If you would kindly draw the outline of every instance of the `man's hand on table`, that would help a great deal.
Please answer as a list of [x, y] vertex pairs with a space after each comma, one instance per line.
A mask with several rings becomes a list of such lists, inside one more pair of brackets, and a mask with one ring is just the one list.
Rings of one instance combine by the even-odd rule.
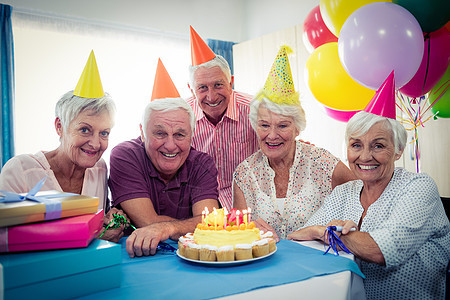
[[171, 232], [171, 226], [170, 222], [162, 222], [158, 223], [154, 223], [147, 226], [136, 229], [126, 240], [126, 248], [127, 252], [131, 258], [138, 256], [142, 256], [155, 255], [158, 245], [160, 241], [164, 241], [170, 238]]

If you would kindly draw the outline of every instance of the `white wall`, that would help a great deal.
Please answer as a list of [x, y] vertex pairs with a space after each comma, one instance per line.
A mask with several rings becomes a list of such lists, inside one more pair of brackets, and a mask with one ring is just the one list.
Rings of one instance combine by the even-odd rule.
[[302, 24], [308, 14], [315, 6], [319, 5], [319, 0], [279, 0], [275, 1], [271, 0], [246, 0], [247, 6], [246, 8], [247, 12], [246, 17], [247, 22], [246, 27], [247, 28], [245, 41], [264, 35], [292, 27], [299, 24]]
[[81, 23], [69, 22], [47, 18], [15, 15], [13, 28], [15, 57], [15, 138], [16, 154], [35, 153], [41, 150], [48, 151], [54, 149], [60, 144], [54, 128], [54, 108], [57, 101], [64, 93], [75, 88], [91, 50], [94, 50], [104, 90], [112, 96], [117, 106], [116, 123], [110, 135], [110, 147], [103, 157], [108, 161], [110, 149], [118, 143], [138, 136], [142, 113], [151, 96], [157, 61], [160, 57], [183, 98], [190, 94], [187, 88], [188, 68], [190, 58], [189, 43], [188, 39], [173, 38], [163, 39], [159, 35], [121, 30]]
[[5, 0], [1, 3], [12, 5], [15, 10], [48, 15], [59, 16], [96, 23], [113, 24], [119, 27], [129, 27], [139, 30], [162, 31], [167, 34], [181, 36], [189, 39], [189, 25], [192, 25], [203, 38], [210, 38], [238, 42], [246, 39], [245, 32], [245, 27], [243, 23], [246, 1], [236, 0], [217, 1], [205, 0], [126, 0], [38, 0]]
[[[59, 143], [53, 127], [54, 115], [54, 105], [61, 95], [74, 88], [90, 51], [94, 48], [104, 89], [112, 95], [118, 108], [115, 127], [112, 133], [109, 150], [117, 143], [137, 136], [141, 113], [151, 94], [157, 58], [161, 57], [181, 95], [186, 98], [190, 94], [186, 86], [188, 65], [190, 61], [189, 38], [189, 25], [193, 26], [204, 39], [211, 38], [238, 42], [301, 22], [318, 1], [309, 0], [298, 1], [282, 0], [275, 3], [265, 0], [257, 1], [228, 0], [224, 1], [202, 0], [177, 0], [155, 1], [133, 0], [129, 1], [113, 0], [78, 1], [60, 0], [5, 0], [1, 3], [12, 5], [15, 49], [16, 89], [15, 130], [16, 154], [27, 153], [54, 149]], [[108, 158], [109, 154], [105, 153], [104, 158]]]
[[118, 26], [125, 26], [141, 30], [154, 30], [189, 38], [188, 26], [192, 25], [202, 37], [229, 41], [240, 42], [251, 39], [276, 31], [301, 24], [307, 15], [318, 4], [320, 0], [177, 0], [76, 0], [3, 0], [2, 3], [12, 5], [15, 10], [58, 16], [98, 23], [114, 24]]

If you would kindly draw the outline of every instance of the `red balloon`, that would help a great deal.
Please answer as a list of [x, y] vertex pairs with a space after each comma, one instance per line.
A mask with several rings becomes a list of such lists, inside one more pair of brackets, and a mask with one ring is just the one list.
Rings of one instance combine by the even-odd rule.
[[325, 24], [322, 18], [319, 5], [317, 5], [307, 16], [304, 22], [303, 31], [303, 40], [307, 49], [311, 52], [318, 47], [324, 44], [331, 42], [337, 42], [338, 38], [331, 32]]
[[343, 111], [332, 109], [328, 107], [324, 106], [326, 114], [336, 120], [343, 122], [348, 122], [352, 116], [361, 110], [353, 111]]
[[419, 97], [429, 92], [443, 76], [449, 64], [450, 56], [450, 34], [444, 26], [443, 28], [425, 35], [424, 50], [423, 58], [420, 67], [412, 79], [400, 89], [400, 92], [409, 97]]

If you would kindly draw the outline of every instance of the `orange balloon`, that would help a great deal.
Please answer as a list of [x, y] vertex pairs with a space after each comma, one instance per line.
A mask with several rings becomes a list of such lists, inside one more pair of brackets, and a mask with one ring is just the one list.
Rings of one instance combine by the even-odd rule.
[[324, 105], [334, 110], [351, 111], [362, 110], [367, 105], [374, 95], [375, 91], [367, 88], [354, 81], [346, 72], [341, 64], [338, 54], [338, 45], [335, 41], [320, 46], [311, 54], [306, 63], [308, 81], [308, 85], [312, 93], [317, 100]]

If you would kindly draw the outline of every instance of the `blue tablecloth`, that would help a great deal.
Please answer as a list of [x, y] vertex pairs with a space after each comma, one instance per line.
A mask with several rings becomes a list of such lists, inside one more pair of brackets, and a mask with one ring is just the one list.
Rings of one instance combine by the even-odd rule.
[[277, 252], [270, 257], [247, 264], [228, 267], [214, 267], [188, 262], [175, 255], [167, 255], [157, 254], [151, 257], [138, 257], [131, 259], [127, 254], [125, 248], [125, 238], [120, 241], [122, 245], [122, 278], [121, 287], [98, 293], [93, 294], [82, 299], [204, 299], [215, 298], [245, 292], [256, 289], [290, 283], [308, 279], [315, 276], [321, 276], [349, 270], [363, 277], [361, 272], [355, 262], [347, 258], [336, 256], [332, 254], [323, 255], [323, 252], [286, 240], [281, 240], [277, 245]]

